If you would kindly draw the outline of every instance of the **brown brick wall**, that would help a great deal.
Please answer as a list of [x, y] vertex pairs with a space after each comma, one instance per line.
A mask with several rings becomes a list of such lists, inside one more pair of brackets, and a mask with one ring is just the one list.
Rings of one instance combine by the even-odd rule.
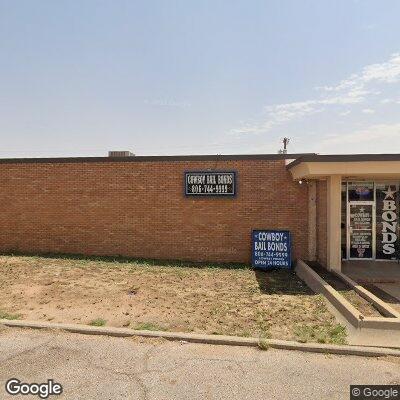
[[[201, 261], [238, 262], [250, 262], [251, 254], [250, 234], [252, 229], [261, 228], [289, 229], [293, 233], [294, 257], [307, 257], [307, 188], [293, 181], [285, 166], [284, 160], [239, 160], [235, 161], [197, 161], [40, 163], [0, 163], [0, 251], [7, 252], [43, 253], [47, 252], [101, 255], [120, 255], [144, 258], [175, 259]], [[237, 194], [236, 198], [185, 198], [184, 193], [184, 170], [205, 170], [210, 168], [217, 170], [237, 170]]]
[[327, 267], [327, 186], [326, 181], [317, 181], [317, 259], [320, 264]]

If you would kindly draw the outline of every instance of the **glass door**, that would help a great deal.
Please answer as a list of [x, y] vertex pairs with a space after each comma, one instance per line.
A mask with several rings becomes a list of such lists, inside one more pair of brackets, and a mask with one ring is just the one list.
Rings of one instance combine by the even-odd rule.
[[364, 259], [375, 259], [375, 201], [348, 201], [347, 219], [348, 217], [347, 226], [347, 258], [351, 260]]

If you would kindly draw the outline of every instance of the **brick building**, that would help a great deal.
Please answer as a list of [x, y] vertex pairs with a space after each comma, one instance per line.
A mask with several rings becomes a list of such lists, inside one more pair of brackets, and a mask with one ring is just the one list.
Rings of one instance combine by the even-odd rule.
[[[226, 262], [251, 262], [251, 232], [255, 229], [290, 230], [292, 237], [292, 258], [316, 259], [329, 268], [340, 269], [342, 259], [397, 259], [397, 224], [394, 238], [388, 221], [383, 220], [385, 207], [395, 207], [386, 200], [398, 202], [397, 193], [400, 174], [400, 155], [322, 156], [311, 154], [276, 154], [270, 155], [194, 156], [142, 157], [144, 156], [35, 159], [0, 159], [0, 252], [65, 253], [95, 255], [122, 255], [127, 257]], [[231, 196], [188, 196], [185, 192], [185, 173], [191, 171], [231, 171], [235, 173], [235, 194]], [[363, 226], [358, 220], [359, 214], [367, 214]], [[392, 242], [396, 251], [392, 253]]]

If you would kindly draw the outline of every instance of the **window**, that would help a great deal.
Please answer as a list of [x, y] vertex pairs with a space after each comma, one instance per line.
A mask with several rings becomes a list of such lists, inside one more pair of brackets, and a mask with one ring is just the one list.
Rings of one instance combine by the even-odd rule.
[[371, 182], [352, 182], [348, 184], [348, 201], [374, 201], [374, 184]]

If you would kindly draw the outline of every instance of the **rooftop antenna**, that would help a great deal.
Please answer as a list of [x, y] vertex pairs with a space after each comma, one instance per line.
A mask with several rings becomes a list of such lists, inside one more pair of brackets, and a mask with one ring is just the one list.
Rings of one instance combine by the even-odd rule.
[[280, 154], [287, 154], [287, 147], [290, 141], [290, 138], [286, 137], [285, 136], [282, 140], [283, 145], [283, 149], [281, 149], [277, 152]]

